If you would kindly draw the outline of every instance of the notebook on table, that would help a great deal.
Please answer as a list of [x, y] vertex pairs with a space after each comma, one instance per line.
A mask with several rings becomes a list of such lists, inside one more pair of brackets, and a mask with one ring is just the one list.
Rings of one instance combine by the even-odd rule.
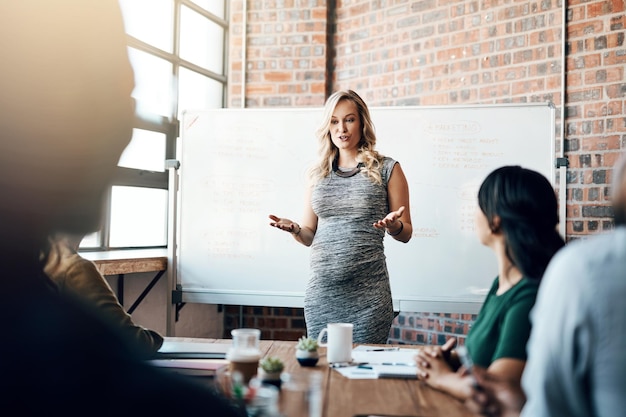
[[163, 344], [154, 357], [154, 359], [225, 359], [227, 353], [231, 346], [231, 343], [218, 343], [202, 342], [184, 341], [172, 340], [165, 337]]
[[219, 369], [228, 365], [228, 361], [225, 359], [154, 359], [148, 361], [153, 365], [160, 368], [164, 368], [172, 372], [186, 375], [197, 376], [214, 376]]
[[415, 361], [416, 350], [408, 348], [370, 346], [364, 345], [360, 345], [353, 349], [352, 354], [352, 362], [348, 366], [334, 368], [340, 373], [346, 377], [352, 379], [400, 378], [405, 379], [417, 379], [417, 369]]

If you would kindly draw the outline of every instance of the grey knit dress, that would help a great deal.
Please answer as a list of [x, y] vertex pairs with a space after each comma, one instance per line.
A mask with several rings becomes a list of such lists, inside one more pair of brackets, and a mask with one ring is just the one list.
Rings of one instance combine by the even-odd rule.
[[316, 184], [312, 192], [311, 206], [318, 217], [317, 230], [311, 246], [311, 275], [305, 291], [304, 310], [308, 336], [317, 337], [319, 333], [328, 323], [345, 322], [354, 324], [353, 339], [355, 343], [386, 343], [394, 315], [389, 279], [383, 245], [384, 231], [374, 228], [372, 223], [385, 217], [389, 212], [387, 193], [387, 183], [395, 162], [392, 158], [384, 157], [382, 171], [383, 185], [374, 184], [363, 172], [349, 177], [342, 177], [333, 172], [328, 177]]

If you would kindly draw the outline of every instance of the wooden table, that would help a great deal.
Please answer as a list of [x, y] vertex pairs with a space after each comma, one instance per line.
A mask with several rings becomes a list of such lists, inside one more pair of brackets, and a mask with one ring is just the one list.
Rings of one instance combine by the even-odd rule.
[[168, 261], [166, 249], [138, 249], [136, 250], [126, 250], [99, 252], [78, 252], [81, 256], [94, 262], [98, 270], [104, 276], [117, 275], [117, 282], [116, 295], [121, 304], [124, 305], [124, 284], [125, 274], [132, 274], [146, 272], [156, 272], [156, 274], [142, 292], [126, 311], [131, 315], [161, 278], [167, 269]]
[[[437, 391], [417, 380], [395, 379], [348, 379], [329, 367], [325, 357], [326, 352], [325, 348], [319, 348], [320, 359], [316, 367], [301, 367], [295, 357], [295, 348], [296, 342], [288, 341], [277, 341], [261, 340], [260, 345], [263, 356], [273, 356], [281, 358], [285, 364], [285, 373], [321, 371], [323, 375], [323, 417], [352, 417], [362, 415], [373, 415], [407, 417], [476, 417], [476, 415], [468, 411], [463, 404], [447, 394]], [[206, 342], [223, 343], [230, 343], [229, 339], [200, 339], [174, 338], [185, 341], [195, 341], [202, 340]], [[403, 348], [411, 347], [403, 344]]]

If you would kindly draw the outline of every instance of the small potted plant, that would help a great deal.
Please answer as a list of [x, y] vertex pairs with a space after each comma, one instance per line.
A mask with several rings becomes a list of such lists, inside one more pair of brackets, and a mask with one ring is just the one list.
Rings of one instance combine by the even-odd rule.
[[284, 364], [280, 358], [274, 357], [264, 357], [259, 363], [259, 367], [257, 373], [257, 378], [263, 382], [269, 384], [274, 385], [280, 388], [281, 378], [281, 374], [284, 369]]
[[316, 339], [304, 336], [302, 336], [298, 341], [296, 348], [296, 357], [298, 361], [301, 366], [315, 366], [319, 359], [318, 349], [319, 345]]

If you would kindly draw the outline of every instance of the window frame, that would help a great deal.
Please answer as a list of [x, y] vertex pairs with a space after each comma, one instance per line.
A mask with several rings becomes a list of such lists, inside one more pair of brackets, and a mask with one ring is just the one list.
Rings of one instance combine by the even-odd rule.
[[[222, 84], [222, 108], [227, 104], [228, 82], [227, 72], [228, 61], [229, 23], [226, 19], [230, 12], [229, 7], [231, 3], [227, 0], [223, 0], [224, 19], [213, 14], [190, 0], [172, 0], [174, 8], [173, 13], [173, 21], [172, 53], [165, 51], [127, 34], [127, 47], [136, 49], [167, 61], [172, 64], [172, 100], [171, 113], [167, 116], [152, 114], [136, 114], [133, 128], [157, 132], [165, 135], [165, 159], [175, 159], [177, 154], [176, 146], [179, 135], [180, 122], [178, 118], [179, 97], [178, 78], [181, 67], [209, 78]], [[180, 58], [181, 9], [184, 5], [220, 27], [224, 32], [222, 51], [222, 75], [206, 68]], [[98, 246], [80, 247], [80, 250], [86, 252], [137, 249], [163, 248], [167, 245], [142, 246], [141, 248], [119, 247], [110, 247], [111, 213], [111, 195], [113, 186], [125, 186], [169, 190], [169, 175], [166, 168], [163, 172], [129, 168], [118, 166], [105, 196], [102, 225], [98, 235]]]

